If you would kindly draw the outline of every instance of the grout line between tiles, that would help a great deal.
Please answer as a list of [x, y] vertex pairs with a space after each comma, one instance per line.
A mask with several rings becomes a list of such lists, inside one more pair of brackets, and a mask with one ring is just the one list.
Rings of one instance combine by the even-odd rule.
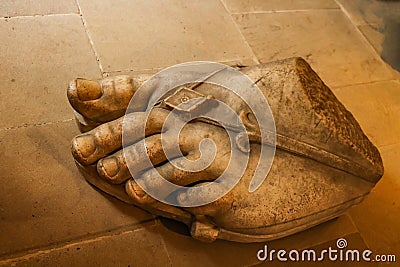
[[79, 14], [81, 18], [85, 31], [90, 43], [92, 49], [98, 63], [98, 64], [102, 77], [104, 77], [104, 70], [102, 65], [100, 59], [99, 55], [96, 49], [92, 38], [89, 30], [87, 26], [87, 22], [83, 15], [82, 10], [79, 3], [79, 0], [75, 0], [76, 3], [78, 8]]
[[[253, 14], [264, 14], [283, 13], [293, 13], [300, 12], [319, 11], [329, 11], [333, 10], [336, 11], [340, 11], [340, 7], [337, 8], [325, 8], [307, 9], [297, 9], [279, 10], [261, 10], [251, 11], [235, 12], [231, 12], [232, 15]], [[222, 1], [224, 0], [220, 0]]]
[[119, 70], [105, 71], [104, 74], [105, 75], [107, 76], [111, 74], [114, 74], [126, 72], [134, 72], [138, 73], [145, 72], [158, 72], [165, 68], [150, 68], [148, 69], [127, 69]]
[[357, 230], [357, 231], [361, 237], [365, 245], [367, 245], [367, 248], [371, 248], [367, 241], [365, 239], [362, 232], [359, 229], [357, 225], [353, 219], [351, 215], [351, 213], [350, 215], [348, 211], [348, 216], [350, 220], [354, 226]]
[[347, 211], [345, 215], [346, 216], [350, 219], [349, 220], [356, 230], [357, 231], [353, 233], [359, 233], [361, 236], [361, 233], [359, 229], [353, 219], [349, 211], [352, 209], [350, 208], [351, 209]]
[[221, 3], [224, 7], [226, 11], [230, 17], [235, 26], [239, 33], [243, 41], [247, 46], [251, 53], [256, 64], [260, 64], [260, 62], [256, 56], [253, 50], [247, 41], [245, 37], [240, 29], [239, 25], [236, 22], [228, 8], [224, 1], [225, 0], [220, 0]]
[[389, 147], [393, 147], [392, 146], [394, 147], [400, 145], [400, 141], [398, 142], [387, 144], [385, 144], [377, 146], [378, 150], [381, 149], [385, 149]]
[[136, 232], [141, 230], [145, 227], [154, 227], [156, 223], [153, 218], [137, 224], [125, 226], [120, 227], [115, 229], [103, 231], [99, 233], [91, 235], [85, 237], [57, 243], [35, 249], [30, 249], [23, 251], [17, 252], [12, 255], [1, 255], [5, 258], [0, 260], [0, 265], [18, 263], [16, 262], [27, 261], [32, 258], [39, 256], [45, 255], [53, 252], [71, 248], [75, 246], [89, 244], [118, 236], [124, 235]]
[[377, 80], [366, 82], [354, 83], [341, 85], [331, 86], [328, 85], [333, 91], [338, 90], [345, 89], [343, 88], [354, 86], [364, 85], [368, 85], [385, 82], [400, 82], [396, 79], [394, 78], [392, 79]]
[[0, 132], [5, 131], [14, 130], [24, 128], [40, 126], [53, 125], [55, 124], [69, 122], [75, 120], [73, 119], [67, 119], [65, 120], [56, 121], [50, 122], [43, 122], [28, 124], [24, 124], [16, 126], [8, 127], [0, 129]]
[[372, 45], [361, 31], [358, 26], [356, 22], [353, 20], [351, 15], [350, 14], [338, 0], [334, 0], [341, 10], [351, 23], [355, 29], [356, 32], [360, 35], [362, 40], [377, 57], [383, 64], [393, 76], [393, 79], [395, 76], [394, 71], [381, 57], [376, 51], [376, 50], [373, 45]]
[[[158, 234], [161, 240], [163, 246], [166, 252], [168, 259], [169, 264], [171, 264], [168, 266], [173, 266], [173, 264], [169, 251], [167, 247], [163, 236], [159, 233]], [[155, 220], [155, 226], [159, 226], [160, 224], [159, 220], [157, 220], [159, 219]]]
[[[373, 48], [376, 54], [380, 55], [380, 54], [377, 47], [373, 46]], [[360, 30], [360, 31], [365, 39], [368, 40], [368, 38], [365, 33]], [[365, 26], [363, 25], [358, 26], [360, 27], [361, 26]], [[365, 25], [367, 26], [368, 26], [370, 25]], [[372, 46], [372, 43], [371, 44]]]
[[61, 14], [44, 14], [26, 15], [8, 16], [2, 16], [1, 15], [0, 20], [17, 19], [30, 18], [47, 17], [51, 17], [66, 16], [74, 15], [79, 16], [79, 14], [75, 13], [65, 13]]
[[334, 0], [338, 6], [339, 6], [341, 10], [349, 19], [353, 25], [354, 25], [357, 29], [359, 25], [356, 23], [354, 19], [353, 20], [351, 15], [346, 9], [338, 0]]
[[368, 39], [365, 34], [361, 31], [359, 27], [362, 26], [368, 25], [371, 26], [375, 25], [373, 24], [366, 24], [358, 25], [347, 10], [345, 8], [338, 0], [334, 0], [340, 8], [356, 29], [356, 31], [360, 34], [362, 38], [361, 38], [369, 47], [371, 51], [375, 54], [376, 54], [379, 59], [388, 70], [393, 76], [393, 79], [400, 80], [400, 72], [395, 69], [389, 64], [385, 61], [383, 59], [371, 42]]
[[[128, 72], [142, 73], [145, 72], [152, 72], [156, 73], [168, 67], [166, 66], [167, 67], [162, 67], [143, 69], [126, 69], [118, 70], [104, 71], [104, 75], [108, 76], [114, 74]], [[237, 66], [237, 63], [234, 63], [238, 61], [239, 60], [236, 58], [237, 59], [221, 60], [214, 61], [216, 62], [227, 65], [233, 67]]]

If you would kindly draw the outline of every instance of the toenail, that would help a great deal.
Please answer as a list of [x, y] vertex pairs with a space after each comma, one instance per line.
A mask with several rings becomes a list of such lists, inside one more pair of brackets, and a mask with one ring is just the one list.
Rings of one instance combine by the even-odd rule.
[[179, 204], [182, 204], [186, 202], [187, 200], [187, 194], [185, 193], [180, 193], [179, 195], [178, 193], [177, 199]]
[[144, 197], [146, 194], [144, 190], [137, 184], [133, 182], [132, 181], [131, 186], [132, 188], [135, 193], [136, 196], [140, 198]]
[[79, 136], [73, 139], [73, 154], [79, 158], [84, 159], [88, 157], [94, 153], [96, 149], [96, 147], [94, 139], [92, 135], [82, 135], [84, 136]]
[[99, 99], [102, 95], [103, 93], [101, 87], [101, 86], [98, 82], [90, 80], [79, 78], [75, 80], [78, 98], [82, 101], [87, 101]]
[[104, 173], [108, 178], [111, 178], [117, 175], [119, 171], [119, 167], [118, 160], [114, 157], [111, 157], [103, 159], [100, 162], [100, 167]]

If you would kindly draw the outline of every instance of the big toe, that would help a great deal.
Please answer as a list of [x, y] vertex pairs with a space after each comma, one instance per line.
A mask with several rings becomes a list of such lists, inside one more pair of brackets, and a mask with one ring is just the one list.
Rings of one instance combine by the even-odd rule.
[[87, 79], [79, 78], [77, 78], [74, 82], [76, 91], [77, 93], [77, 97], [82, 101], [87, 101], [99, 99], [102, 95], [103, 94], [101, 86], [99, 82]]
[[103, 94], [100, 82], [84, 78], [77, 78], [70, 82], [68, 87], [67, 92], [68, 99], [73, 107], [74, 107], [78, 112], [82, 102], [94, 100], [99, 99]]
[[129, 102], [137, 88], [139, 83], [127, 76], [117, 76], [115, 77], [109, 77], [99, 81], [82, 78], [77, 78], [70, 83], [67, 92], [68, 100], [77, 113], [83, 116], [85, 120], [102, 123], [110, 121], [120, 117], [124, 114]]
[[100, 83], [96, 81], [84, 78], [77, 78], [70, 82], [67, 91], [67, 96], [69, 101], [71, 105], [75, 110], [77, 112], [87, 118], [92, 117], [88, 113], [93, 101], [101, 98], [103, 94], [102, 87]]

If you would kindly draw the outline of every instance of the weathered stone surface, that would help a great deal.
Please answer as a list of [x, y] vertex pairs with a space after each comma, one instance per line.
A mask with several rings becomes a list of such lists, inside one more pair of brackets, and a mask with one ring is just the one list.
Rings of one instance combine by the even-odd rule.
[[[255, 83], [268, 102], [274, 117], [276, 132], [276, 150], [271, 168], [265, 180], [255, 192], [248, 190], [261, 155], [261, 144], [274, 144], [260, 135], [261, 130], [267, 129], [251, 120], [254, 110], [250, 109], [252, 103], [247, 103], [227, 89], [213, 84], [201, 83], [197, 87], [189, 86], [177, 90], [166, 98], [147, 115], [143, 112], [157, 88], [162, 87], [162, 75], [145, 83], [145, 90], [130, 90], [131, 94], [119, 94], [120, 88], [135, 88], [139, 85], [134, 78], [128, 83], [120, 77], [106, 79], [111, 83], [87, 81], [83, 84], [73, 83], [68, 90], [71, 102], [80, 114], [86, 114], [87, 118], [99, 120], [102, 115], [107, 121], [108, 111], [91, 112], [89, 104], [105, 102], [105, 107], [114, 103], [108, 92], [116, 95], [115, 103], [128, 102], [117, 100], [121, 95], [126, 98], [139, 93], [140, 106], [129, 106], [130, 114], [105, 124], [74, 138], [72, 152], [82, 173], [91, 183], [123, 200], [130, 197], [133, 203], [156, 214], [182, 221], [190, 227], [192, 236], [206, 242], [222, 239], [241, 242], [252, 242], [276, 239], [301, 231], [338, 216], [365, 197], [383, 174], [383, 165], [377, 148], [372, 144], [350, 112], [346, 109], [306, 62], [299, 57], [245, 68], [241, 70]], [[171, 151], [174, 138], [173, 130], [177, 122], [163, 128], [168, 117], [183, 117], [195, 112], [201, 112], [201, 99], [205, 100], [216, 99], [231, 107], [244, 123], [245, 130], [236, 129], [248, 135], [251, 143], [248, 161], [241, 179], [230, 192], [215, 201], [211, 200], [201, 206], [191, 206], [192, 200], [211, 199], [224, 190], [225, 183], [209, 183], [210, 188], [202, 187], [204, 181], [212, 181], [220, 176], [230, 164], [232, 151], [238, 148], [244, 153], [249, 151], [239, 145], [236, 137], [236, 145], [232, 143], [222, 126], [211, 119], [194, 120], [184, 126], [179, 133], [178, 139], [180, 151], [190, 159], [213, 156], [199, 150], [199, 143], [206, 138], [213, 140], [217, 151], [209, 166], [195, 172], [189, 171], [184, 157], [176, 155], [168, 162], [164, 152]], [[157, 172], [170, 182], [184, 186], [196, 184], [200, 186], [176, 195], [157, 181], [155, 176]], [[255, 101], [250, 89], [241, 92], [241, 98]], [[152, 188], [158, 192], [157, 200], [152, 198], [145, 189]], [[111, 191], [105, 180], [117, 186], [119, 191]], [[128, 145], [121, 149], [123, 136], [129, 138]], [[167, 197], [176, 199], [176, 204], [166, 205]], [[78, 99], [79, 94], [93, 96], [90, 100]], [[141, 128], [146, 129], [146, 144], [143, 140]], [[125, 184], [127, 196], [123, 196], [121, 184]], [[188, 107], [190, 99], [194, 98], [196, 104]], [[183, 71], [178, 77], [190, 75]], [[229, 128], [236, 128], [230, 121]], [[152, 163], [146, 162], [147, 154]], [[218, 75], [219, 71], [207, 76]], [[242, 165], [243, 161], [232, 164]], [[84, 104], [76, 105], [81, 100]], [[179, 168], [172, 165], [172, 160]], [[221, 72], [221, 76], [229, 74]]]

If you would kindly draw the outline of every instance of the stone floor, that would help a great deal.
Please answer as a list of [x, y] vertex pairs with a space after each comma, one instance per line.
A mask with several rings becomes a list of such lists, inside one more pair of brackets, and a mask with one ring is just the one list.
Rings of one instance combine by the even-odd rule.
[[[247, 65], [301, 55], [307, 60], [361, 124], [365, 132], [378, 147], [384, 160], [385, 175], [364, 202], [338, 218], [298, 234], [268, 243], [269, 248], [280, 249], [328, 248], [339, 238], [346, 238], [350, 247], [360, 249], [369, 248], [376, 254], [396, 254], [400, 262], [400, 166], [400, 75], [388, 63], [397, 68], [388, 54], [387, 42], [396, 38], [387, 30], [380, 32], [382, 8], [389, 4], [392, 11], [399, 7], [399, 2], [370, 0], [280, 0], [205, 0], [199, 1], [177, 0], [160, 1], [138, 0], [62, 0], [10, 1], [2, 0], [0, 4], [0, 90], [1, 105], [0, 136], [0, 177], [4, 184], [0, 189], [0, 266], [251, 266], [255, 265], [276, 266], [294, 266], [288, 263], [258, 261], [256, 254], [265, 244], [242, 244], [220, 241], [210, 244], [200, 243], [179, 232], [181, 228], [168, 221], [158, 219], [135, 207], [126, 205], [94, 189], [85, 182], [75, 168], [69, 151], [70, 139], [78, 133], [66, 96], [66, 86], [69, 80], [77, 76], [97, 78], [123, 73], [153, 72], [176, 63], [197, 60], [209, 60], [231, 64]], [[392, 41], [393, 51], [400, 51], [399, 42]], [[325, 262], [322, 266], [342, 266], [340, 262], [333, 263]], [[311, 266], [304, 263], [296, 266]]]

